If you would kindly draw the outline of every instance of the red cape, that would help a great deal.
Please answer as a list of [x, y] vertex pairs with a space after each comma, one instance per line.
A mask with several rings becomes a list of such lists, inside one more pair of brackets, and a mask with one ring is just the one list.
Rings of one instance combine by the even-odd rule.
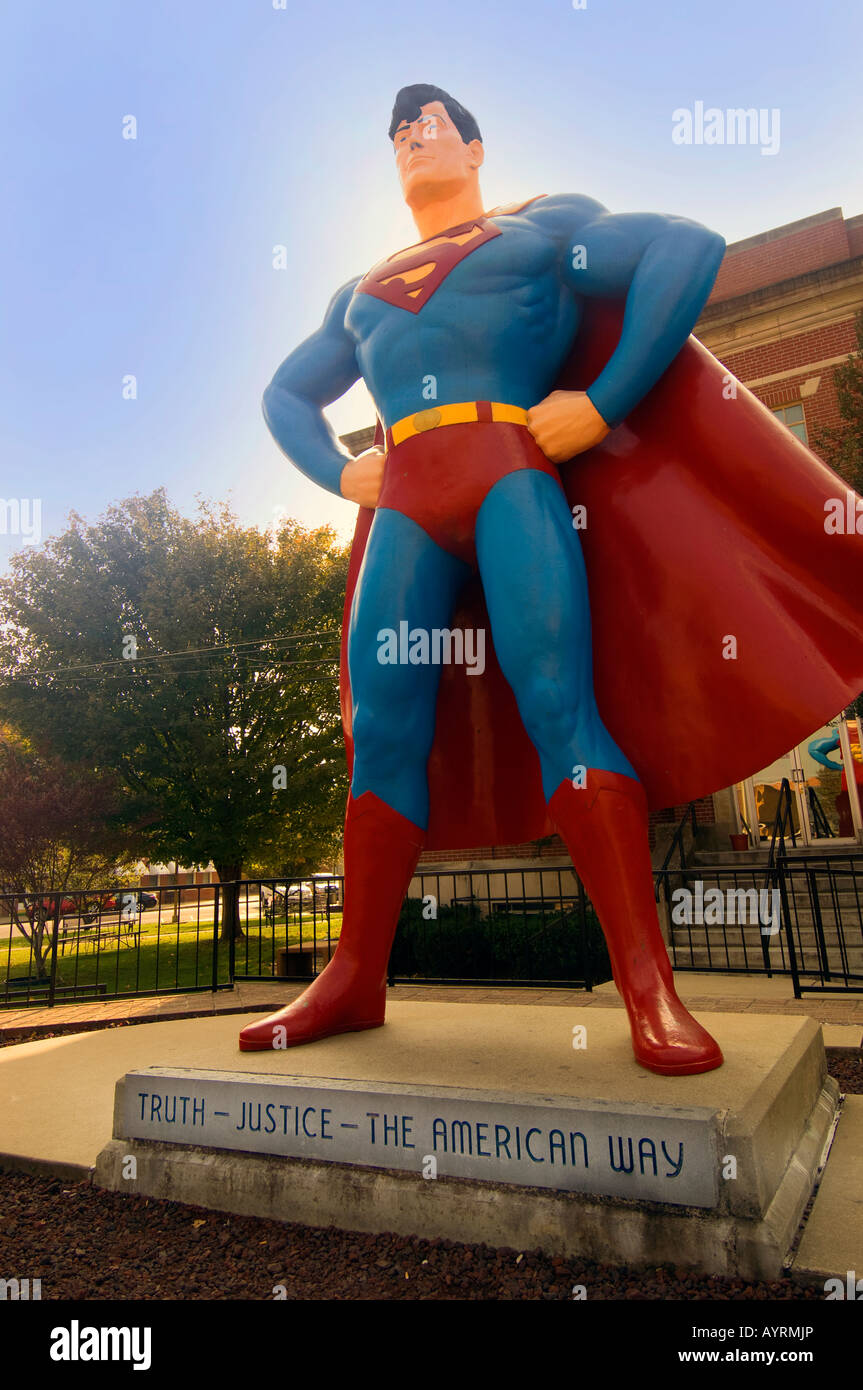
[[[693, 337], [637, 409], [597, 447], [560, 467], [568, 501], [586, 506], [586, 528], [580, 531], [589, 583], [596, 699], [606, 726], [638, 772], [652, 809], [685, 803], [758, 772], [841, 711], [863, 690], [863, 534], [827, 534], [825, 501], [857, 496], [802, 444]], [[487, 629], [485, 674], [468, 678], [463, 666], [443, 666], [433, 750], [429, 761], [430, 813], [427, 849], [462, 849], [524, 842], [554, 833], [542, 793], [539, 762], [493, 652], [481, 585], [477, 577], [466, 586], [451, 626]], [[623, 307], [590, 303], [574, 349], [557, 386], [585, 390], [608, 360], [619, 338]], [[351, 702], [346, 656], [347, 617], [373, 513], [361, 508], [351, 551], [342, 640], [341, 697], [348, 761], [352, 767]], [[736, 659], [726, 659], [729, 637], [736, 639]]]

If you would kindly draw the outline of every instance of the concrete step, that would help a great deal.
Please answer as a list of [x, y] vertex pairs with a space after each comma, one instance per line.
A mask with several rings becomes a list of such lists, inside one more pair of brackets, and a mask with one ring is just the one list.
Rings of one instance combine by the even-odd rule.
[[[706, 865], [674, 872], [672, 889], [683, 886], [693, 889], [699, 881], [706, 890], [711, 887], [750, 889], [762, 891], [780, 888], [778, 880], [761, 867], [732, 869], [714, 865]], [[852, 903], [863, 901], [863, 868], [855, 876], [838, 872], [831, 874], [817, 872], [808, 876], [797, 870], [785, 876], [789, 895], [810, 897], [810, 882], [821, 899], [837, 898]]]
[[[832, 876], [818, 874], [814, 876], [814, 888], [820, 900], [828, 900], [834, 897], [853, 903], [863, 901], [863, 873], [853, 879], [849, 875], [839, 874]], [[810, 880], [802, 875], [797, 873], [786, 876], [788, 896], [810, 897]]]
[[863, 845], [851, 843], [835, 844], [831, 841], [823, 841], [813, 847], [792, 846], [789, 839], [786, 845], [786, 856], [791, 859], [813, 856], [845, 858], [851, 857], [860, 859], [863, 854]]
[[[835, 893], [819, 891], [817, 897], [818, 905], [823, 916], [838, 909], [840, 915], [855, 917], [859, 922], [863, 908], [863, 895], [858, 897], [853, 891], [841, 890]], [[809, 893], [798, 891], [795, 885], [795, 891], [788, 894], [789, 907], [792, 913], [795, 909], [799, 912], [812, 910], [812, 900]]]
[[[724, 926], [717, 923], [669, 923], [672, 934], [685, 938], [703, 939], [707, 936], [722, 940], [723, 934], [739, 942], [742, 935], [748, 943], [760, 937], [759, 923], [748, 921], [744, 923], [729, 921]], [[863, 926], [859, 921], [840, 916], [838, 922], [835, 917], [822, 915], [821, 927], [825, 940], [837, 942], [842, 938], [848, 946], [863, 945]], [[791, 925], [794, 941], [816, 940], [816, 927], [814, 914], [800, 914], [791, 918]], [[787, 930], [785, 919], [780, 917], [780, 933], [784, 936]], [[765, 916], [765, 926], [769, 922]]]
[[[700, 866], [713, 864], [730, 865], [745, 865], [758, 864], [766, 866], [769, 859], [769, 849], [751, 849], [744, 851], [724, 850], [720, 851], [708, 850], [690, 852], [687, 856], [687, 864]], [[792, 861], [815, 854], [823, 858], [852, 859], [859, 863], [863, 862], [863, 854], [860, 846], [844, 846], [833, 849], [794, 849], [788, 844], [785, 856]]]
[[[847, 942], [863, 944], [863, 926], [857, 918], [852, 918], [848, 915], [827, 914], [822, 912], [821, 922], [825, 937], [837, 939], [839, 935], [837, 928], [841, 924], [842, 934]], [[815, 917], [811, 912], [801, 913], [792, 916], [792, 928], [796, 939], [798, 931], [804, 936], [815, 931]]]
[[838, 1278], [847, 1288], [852, 1271], [855, 1281], [863, 1278], [863, 1205], [860, 1176], [863, 1171], [863, 1096], [847, 1094], [816, 1199], [791, 1265], [792, 1276], [804, 1283], [822, 1287], [827, 1279]]
[[[672, 955], [673, 968], [688, 966], [701, 970], [720, 967], [745, 972], [747, 968], [762, 968], [763, 958], [758, 950], [750, 951], [745, 955], [741, 949], [713, 949], [708, 953], [706, 948], [686, 948], [676, 947]], [[863, 986], [863, 954], [847, 957], [845, 967], [839, 955], [828, 955], [828, 965], [831, 976], [841, 982], [845, 977], [845, 969], [852, 976], [858, 977], [857, 982]], [[818, 958], [815, 953], [799, 953], [795, 956], [799, 974], [819, 975]], [[780, 972], [789, 971], [789, 959], [787, 953], [771, 952], [769, 959], [771, 969]]]
[[[683, 935], [691, 934], [723, 935], [723, 931], [729, 935], [745, 936], [747, 940], [760, 934], [760, 927], [768, 925], [771, 916], [766, 911], [762, 920], [747, 916], [745, 920], [733, 920], [728, 915], [724, 925], [720, 922], [676, 922], [670, 912], [667, 928]], [[826, 938], [845, 937], [846, 941], [863, 945], [863, 919], [847, 912], [826, 912], [821, 908], [820, 918], [821, 928]], [[795, 938], [816, 934], [816, 915], [808, 908], [800, 908], [787, 917], [781, 911], [777, 921], [783, 934], [790, 923]]]
[[[748, 946], [761, 940], [762, 933], [756, 923], [737, 923], [729, 922], [724, 925], [710, 923], [670, 924], [671, 935], [676, 939], [693, 941], [697, 943], [709, 940], [713, 942], [727, 938], [730, 943], [741, 944], [744, 940]], [[837, 945], [843, 940], [847, 949], [863, 948], [863, 934], [856, 923], [843, 922], [841, 932], [836, 923], [822, 918], [822, 932], [825, 943]], [[795, 943], [804, 945], [816, 943], [817, 938], [816, 928], [813, 920], [806, 921], [799, 919], [791, 921], [792, 937]], [[771, 939], [775, 941], [780, 937], [786, 940], [787, 930], [785, 922], [781, 920], [779, 932], [772, 935]]]
[[[749, 970], [762, 971], [764, 958], [759, 951], [749, 951], [746, 955], [741, 949], [716, 949], [676, 947], [671, 954], [674, 968], [689, 967], [700, 971], [721, 968], [745, 973]], [[863, 985], [863, 956], [847, 956], [844, 961], [838, 954], [828, 955], [826, 970], [841, 981], [849, 977], [848, 983], [857, 982]], [[819, 956], [814, 952], [795, 952], [796, 967], [800, 974], [820, 975]], [[768, 958], [769, 969], [783, 973], [790, 971], [790, 958], [787, 952], [772, 952]]]
[[[844, 923], [854, 923], [859, 926], [863, 925], [863, 900], [859, 904], [853, 900], [849, 901], [845, 900], [845, 895], [840, 895], [837, 900], [825, 895], [819, 898], [818, 906], [822, 920], [840, 920]], [[811, 901], [801, 896], [795, 896], [789, 899], [789, 912], [793, 920], [807, 915], [814, 916]]]
[[[672, 924], [671, 935], [674, 940], [696, 944], [717, 944], [727, 940], [729, 945], [742, 946], [744, 940], [747, 948], [761, 943], [761, 931], [753, 924], [747, 924], [741, 932], [740, 924], [728, 923], [724, 929], [719, 925], [693, 924], [689, 926]], [[829, 949], [839, 949], [842, 941], [846, 950], [863, 950], [863, 939], [859, 931], [850, 931], [846, 923], [841, 935], [834, 924], [822, 922], [824, 944]], [[795, 946], [805, 949], [817, 945], [818, 937], [813, 923], [796, 922], [792, 928], [792, 936]], [[778, 933], [768, 938], [776, 945], [780, 937], [786, 942], [786, 925], [782, 924]]]
[[747, 866], [767, 864], [769, 852], [765, 850], [750, 849], [745, 851], [714, 851], [696, 851], [686, 857], [695, 865], [701, 865], [722, 864]]
[[[846, 916], [821, 913], [821, 928], [826, 939], [838, 940], [841, 935], [849, 945], [863, 944], [863, 926], [858, 919]], [[670, 926], [672, 933], [687, 936], [690, 932], [694, 936], [707, 934], [721, 938], [724, 931], [720, 923], [702, 922], [684, 923], [671, 921]], [[814, 914], [801, 912], [791, 917], [791, 925], [795, 940], [815, 939], [816, 928]], [[728, 921], [725, 925], [725, 932], [739, 940], [742, 930], [747, 940], [760, 936], [759, 924], [755, 921], [739, 922]], [[786, 920], [780, 917], [780, 930], [784, 934], [786, 930]], [[765, 913], [765, 926], [769, 920]]]

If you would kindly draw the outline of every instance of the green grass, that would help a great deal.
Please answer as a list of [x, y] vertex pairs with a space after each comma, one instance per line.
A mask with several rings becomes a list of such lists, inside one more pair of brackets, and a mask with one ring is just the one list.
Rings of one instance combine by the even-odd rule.
[[[73, 947], [57, 954], [57, 984], [83, 989], [104, 983], [107, 994], [133, 994], [156, 990], [179, 992], [198, 986], [211, 987], [213, 976], [213, 917], [192, 925], [163, 923], [161, 931], [145, 925], [140, 938], [140, 949], [115, 942], [105, 943], [97, 953], [83, 937], [77, 956]], [[279, 947], [300, 945], [300, 923], [296, 916], [287, 922], [277, 922], [275, 928], [251, 915], [241, 920], [246, 936], [235, 943], [236, 971], [263, 975], [274, 974], [273, 964]], [[29, 944], [16, 937], [20, 943], [9, 951], [7, 942], [0, 943], [0, 987], [5, 977], [11, 980], [36, 973]], [[217, 983], [228, 986], [229, 943], [219, 941]], [[341, 929], [341, 914], [330, 913], [329, 940], [336, 942]], [[327, 917], [317, 918], [317, 946], [327, 945]], [[304, 914], [302, 940], [303, 945], [312, 945], [312, 918]], [[16, 996], [26, 1003], [28, 991], [24, 989], [11, 993], [6, 1002], [13, 1003]], [[32, 990], [29, 997], [41, 992]]]

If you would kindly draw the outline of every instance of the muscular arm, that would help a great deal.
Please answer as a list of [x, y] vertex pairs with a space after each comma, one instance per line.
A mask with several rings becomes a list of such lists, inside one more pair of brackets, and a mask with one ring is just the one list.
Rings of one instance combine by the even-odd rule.
[[266, 422], [279, 447], [301, 472], [331, 492], [342, 496], [340, 486], [342, 470], [352, 457], [339, 445], [323, 414], [323, 408], [344, 394], [361, 376], [355, 358], [355, 344], [345, 328], [345, 314], [357, 280], [353, 280], [339, 290], [331, 301], [321, 328], [296, 348], [279, 367], [263, 395], [263, 411]]
[[616, 351], [586, 393], [600, 414], [612, 427], [622, 421], [656, 382], [686, 342], [709, 295], [725, 249], [725, 239], [701, 225], [684, 219], [650, 214], [602, 215], [585, 227], [578, 239], [586, 248], [586, 268], [569, 270], [569, 282], [584, 296], [627, 296], [622, 332]]
[[648, 392], [683, 347], [709, 295], [725, 249], [725, 239], [701, 225], [683, 218], [651, 214], [612, 214], [587, 198], [561, 196], [538, 201], [535, 214], [563, 241], [563, 273], [566, 283], [584, 297], [625, 298], [626, 303], [621, 338], [608, 363], [586, 392], [593, 405], [609, 426], [618, 425]]

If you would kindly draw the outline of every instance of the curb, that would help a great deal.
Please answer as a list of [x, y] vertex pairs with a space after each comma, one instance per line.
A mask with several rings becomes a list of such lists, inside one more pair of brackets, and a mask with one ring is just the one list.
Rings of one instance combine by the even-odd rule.
[[230, 1015], [251, 1013], [284, 1007], [285, 1001], [283, 997], [277, 1000], [251, 1005], [233, 1005], [215, 1009], [164, 1012], [159, 1015], [93, 1020], [42, 1023], [31, 1026], [17, 1025], [6, 1027], [0, 1026], [0, 1047], [27, 1041], [35, 1041], [41, 1038], [82, 1033], [120, 1027]]

